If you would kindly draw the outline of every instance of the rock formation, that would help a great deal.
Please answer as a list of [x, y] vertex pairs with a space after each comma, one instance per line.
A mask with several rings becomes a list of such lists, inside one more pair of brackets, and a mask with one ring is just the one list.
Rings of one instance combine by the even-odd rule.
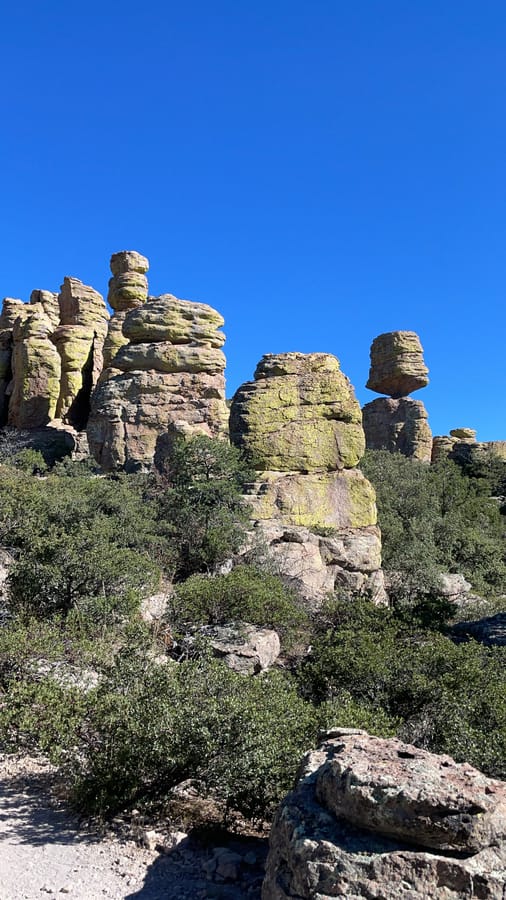
[[76, 278], [65, 277], [59, 296], [60, 323], [50, 336], [61, 358], [61, 379], [59, 395], [56, 407], [56, 417], [80, 430], [86, 426], [91, 394], [102, 371], [103, 365], [102, 349], [107, 331], [109, 316], [102, 295]]
[[371, 345], [371, 366], [367, 387], [379, 393], [390, 394], [388, 398], [376, 399], [363, 407], [363, 420], [367, 449], [384, 449], [427, 462], [431, 459], [432, 437], [424, 404], [418, 400], [412, 400], [407, 396], [412, 392], [428, 385], [428, 371], [423, 360], [423, 350], [417, 335], [410, 331], [397, 331], [379, 335]]
[[469, 428], [457, 428], [451, 430], [449, 435], [437, 436], [433, 437], [431, 461], [435, 463], [441, 459], [448, 458], [464, 466], [470, 463], [493, 456], [506, 460], [506, 441], [479, 442], [476, 438], [476, 430]]
[[341, 371], [337, 358], [327, 353], [265, 355], [257, 367], [253, 381], [240, 386], [233, 399], [230, 416], [230, 440], [246, 452], [258, 474], [247, 498], [252, 507], [253, 539], [267, 544], [281, 574], [293, 581], [308, 599], [316, 601], [336, 589], [372, 593], [380, 602], [384, 600], [374, 489], [356, 466], [363, 454], [365, 443], [359, 406], [350, 383]]
[[41, 301], [24, 305], [13, 325], [13, 345], [11, 365], [12, 373], [12, 383], [8, 389], [11, 393], [8, 414], [8, 424], [20, 429], [30, 429], [44, 427], [54, 418], [60, 389], [61, 364], [59, 355], [49, 338], [54, 326]]
[[0, 425], [5, 425], [7, 421], [9, 396], [12, 377], [12, 362], [13, 332], [14, 324], [18, 316], [24, 314], [25, 306], [23, 300], [7, 297], [3, 301], [2, 312], [0, 318]]
[[90, 449], [97, 460], [106, 471], [123, 467], [129, 472], [152, 465], [155, 453], [174, 431], [186, 434], [200, 432], [213, 436], [225, 436], [228, 416], [225, 400], [225, 357], [221, 349], [226, 336], [219, 330], [225, 321], [218, 312], [204, 304], [181, 300], [169, 294], [164, 294], [127, 313], [123, 323], [123, 334], [127, 341], [117, 352], [113, 361], [116, 372], [98, 385], [93, 398], [88, 430]]
[[333, 729], [316, 751], [309, 752], [303, 760], [294, 791], [285, 798], [273, 822], [262, 900], [311, 900], [332, 897], [421, 900], [430, 896], [458, 900], [464, 897], [503, 899], [506, 858], [506, 783], [489, 779], [468, 764], [457, 764], [449, 757], [432, 754], [396, 740], [384, 740], [355, 729]]
[[380, 335], [373, 340], [370, 351], [371, 365], [367, 387], [377, 393], [386, 394], [395, 399], [405, 397], [414, 391], [424, 387], [428, 384], [428, 370], [424, 364], [422, 347], [418, 336], [415, 332], [407, 331], [395, 331]]
[[109, 322], [108, 330], [103, 349], [104, 378], [113, 373], [107, 371], [110, 367], [119, 349], [129, 341], [123, 334], [123, 326], [127, 313], [131, 310], [143, 305], [148, 299], [148, 283], [146, 275], [149, 268], [149, 263], [148, 259], [135, 251], [120, 251], [112, 255], [110, 262], [112, 277], [109, 281], [108, 303], [114, 312]]

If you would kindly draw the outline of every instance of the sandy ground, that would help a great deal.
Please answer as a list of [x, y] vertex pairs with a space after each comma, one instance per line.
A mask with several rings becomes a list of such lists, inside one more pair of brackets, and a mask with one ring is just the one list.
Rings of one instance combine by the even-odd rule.
[[0, 900], [77, 900], [201, 900], [208, 898], [222, 898], [226, 900], [254, 900], [259, 897], [258, 887], [245, 890], [242, 885], [215, 884], [206, 879], [205, 854], [193, 847], [188, 839], [171, 852], [162, 853], [141, 848], [135, 841], [111, 837], [102, 837], [82, 828], [77, 818], [69, 813], [55, 795], [53, 770], [44, 761], [0, 756]]

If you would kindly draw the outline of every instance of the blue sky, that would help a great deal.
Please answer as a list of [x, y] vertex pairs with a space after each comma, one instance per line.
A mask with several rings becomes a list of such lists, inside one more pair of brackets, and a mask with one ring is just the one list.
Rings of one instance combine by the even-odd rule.
[[34, 287], [57, 290], [64, 275], [73, 275], [106, 293], [109, 255], [118, 249], [137, 249], [151, 258], [150, 290], [210, 303], [226, 316], [228, 394], [251, 376], [263, 352], [324, 351], [337, 354], [362, 403], [377, 396], [366, 390], [370, 343], [379, 332], [408, 328], [420, 333], [431, 376], [431, 386], [413, 395], [425, 402], [435, 435], [459, 426], [476, 427], [481, 440], [505, 438], [506, 154], [506, 6], [492, 0], [304, 0], [188, 0], [176, 2], [22, 0], [3, 4], [0, 14], [1, 119], [0, 150], [0, 294], [27, 298]]

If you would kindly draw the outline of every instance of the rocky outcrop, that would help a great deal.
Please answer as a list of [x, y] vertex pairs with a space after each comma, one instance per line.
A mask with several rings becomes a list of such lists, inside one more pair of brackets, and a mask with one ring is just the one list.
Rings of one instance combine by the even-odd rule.
[[225, 357], [221, 349], [226, 338], [220, 329], [224, 322], [220, 314], [207, 305], [181, 300], [166, 293], [127, 313], [123, 325], [123, 335], [129, 341], [119, 349], [114, 358], [114, 368], [118, 372], [100, 383], [93, 397], [88, 433], [91, 452], [106, 471], [124, 467], [128, 472], [151, 466], [155, 453], [177, 433], [189, 434], [199, 432], [214, 436], [225, 436], [228, 416], [225, 400]]
[[380, 335], [373, 340], [370, 353], [371, 364], [367, 388], [379, 393], [388, 395], [395, 399], [405, 397], [414, 391], [424, 387], [428, 384], [428, 370], [424, 363], [423, 356], [423, 350], [418, 335], [411, 331], [395, 331]]
[[12, 331], [13, 343], [11, 364], [12, 382], [7, 390], [10, 394], [8, 414], [8, 424], [19, 429], [30, 429], [44, 427], [54, 418], [60, 389], [61, 364], [59, 356], [49, 337], [53, 329], [53, 324], [42, 302], [35, 302], [23, 306], [14, 322]]
[[86, 426], [91, 394], [102, 371], [103, 365], [102, 349], [107, 331], [109, 314], [101, 294], [89, 286], [85, 285], [78, 279], [65, 277], [59, 296], [60, 323], [50, 336], [61, 358], [61, 381], [55, 416], [80, 430]]
[[0, 427], [7, 423], [9, 396], [11, 391], [12, 369], [13, 328], [17, 317], [24, 314], [25, 305], [21, 299], [6, 297], [3, 301], [2, 312], [0, 316]]
[[123, 333], [123, 325], [128, 312], [144, 304], [148, 298], [148, 282], [146, 274], [149, 269], [149, 263], [148, 259], [135, 251], [120, 251], [112, 255], [110, 262], [112, 277], [109, 281], [108, 303], [113, 310], [113, 315], [110, 319], [103, 349], [104, 379], [111, 376], [110, 368], [119, 349], [128, 343], [128, 339]]
[[368, 449], [385, 449], [391, 452], [400, 452], [404, 455], [430, 463], [432, 451], [432, 436], [425, 407], [421, 401], [408, 398], [395, 399], [391, 398], [379, 398], [363, 406], [363, 424]]
[[428, 897], [456, 900], [466, 897], [504, 899], [504, 868], [506, 864], [506, 784], [488, 778], [467, 764], [457, 764], [449, 757], [432, 754], [396, 740], [383, 740], [354, 729], [333, 729], [318, 748], [305, 756], [294, 791], [283, 801], [273, 823], [262, 900], [308, 900], [331, 897], [421, 900]]
[[461, 642], [469, 640], [475, 640], [487, 646], [506, 646], [506, 612], [505, 611], [494, 614], [495, 615], [472, 621], [460, 622], [454, 625], [451, 632], [452, 636], [457, 642]]
[[389, 398], [375, 399], [363, 407], [363, 423], [367, 449], [377, 450], [382, 449], [403, 454], [430, 463], [432, 450], [432, 435], [428, 422], [428, 415], [423, 403], [408, 397], [411, 392], [426, 386], [428, 382], [428, 370], [424, 364], [422, 346], [416, 333], [409, 331], [397, 331], [379, 335], [370, 346], [371, 366], [367, 387], [379, 393], [390, 394]]
[[226, 625], [213, 625], [197, 627], [183, 638], [181, 644], [183, 651], [192, 653], [197, 642], [204, 641], [215, 657], [221, 659], [231, 670], [244, 675], [256, 675], [272, 666], [280, 654], [280, 640], [276, 631], [247, 623], [236, 622]]
[[240, 386], [233, 399], [230, 414], [230, 440], [246, 452], [258, 474], [246, 498], [252, 507], [253, 529], [252, 542], [266, 543], [281, 575], [295, 584], [308, 600], [316, 602], [338, 587], [355, 592], [370, 592], [380, 601], [384, 601], [380, 557], [380, 536], [377, 527], [374, 489], [356, 466], [365, 450], [360, 409], [349, 381], [341, 371], [337, 358], [328, 354], [288, 353], [263, 357], [255, 371], [255, 380]]
[[463, 466], [482, 460], [485, 461], [489, 457], [497, 457], [501, 459], [506, 459], [506, 441], [499, 441], [481, 442], [477, 441], [477, 434], [474, 429], [466, 428], [451, 429], [450, 435], [437, 436], [433, 437], [431, 461], [435, 463], [441, 459], [448, 458]]

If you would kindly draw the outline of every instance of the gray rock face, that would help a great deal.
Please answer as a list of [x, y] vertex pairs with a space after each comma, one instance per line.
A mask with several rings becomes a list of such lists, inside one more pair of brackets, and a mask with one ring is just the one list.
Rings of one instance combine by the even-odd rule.
[[383, 900], [420, 900], [433, 897], [455, 900], [466, 897], [503, 899], [506, 858], [506, 784], [487, 778], [471, 766], [456, 764], [450, 757], [433, 755], [396, 740], [383, 740], [354, 729], [336, 729], [329, 733], [319, 748], [305, 755], [294, 791], [283, 801], [273, 824], [262, 900], [324, 900], [337, 896]]
[[428, 420], [428, 415], [424, 405], [421, 401], [408, 398], [393, 399], [389, 398], [379, 398], [365, 405], [362, 410], [367, 449], [379, 450], [383, 449], [392, 452], [399, 452], [406, 456], [430, 463], [432, 452], [432, 435]]
[[237, 622], [221, 626], [202, 626], [187, 640], [194, 641], [196, 636], [205, 638], [209, 643], [214, 655], [221, 660], [232, 670], [242, 675], [256, 675], [272, 666], [280, 654], [280, 640], [276, 631], [247, 623]]
[[492, 616], [485, 617], [478, 620], [458, 623], [452, 627], [452, 635], [458, 641], [475, 640], [488, 646], [506, 646], [506, 612], [500, 612]]

